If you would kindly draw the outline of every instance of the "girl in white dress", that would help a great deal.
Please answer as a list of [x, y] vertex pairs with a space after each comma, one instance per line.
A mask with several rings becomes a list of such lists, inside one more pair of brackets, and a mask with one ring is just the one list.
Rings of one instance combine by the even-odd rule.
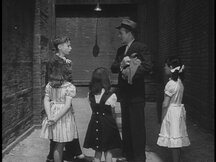
[[190, 144], [186, 127], [186, 113], [185, 108], [183, 103], [182, 105], [182, 100], [184, 88], [182, 82], [184, 78], [183, 72], [184, 68], [184, 65], [182, 64], [180, 59], [176, 57], [171, 57], [166, 60], [166, 61], [164, 69], [165, 70], [165, 74], [170, 75], [170, 78], [164, 89], [164, 98], [162, 110], [162, 123], [157, 144], [160, 146], [171, 148], [172, 152], [173, 162], [179, 162], [180, 160], [180, 148], [185, 146], [189, 146]]

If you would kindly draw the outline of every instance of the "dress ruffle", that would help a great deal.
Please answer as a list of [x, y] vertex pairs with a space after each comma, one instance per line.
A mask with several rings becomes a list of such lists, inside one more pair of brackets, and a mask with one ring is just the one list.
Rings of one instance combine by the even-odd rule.
[[171, 148], [180, 147], [189, 146], [190, 144], [190, 142], [188, 136], [183, 137], [173, 138], [161, 136], [159, 134], [159, 137], [157, 143], [160, 147], [161, 146]]
[[175, 148], [176, 147], [180, 147], [189, 146], [190, 144], [190, 142], [188, 136], [186, 125], [186, 112], [183, 104], [171, 104], [168, 109], [167, 113], [163, 120], [160, 131], [159, 137], [157, 143], [160, 146], [167, 147], [171, 147]]

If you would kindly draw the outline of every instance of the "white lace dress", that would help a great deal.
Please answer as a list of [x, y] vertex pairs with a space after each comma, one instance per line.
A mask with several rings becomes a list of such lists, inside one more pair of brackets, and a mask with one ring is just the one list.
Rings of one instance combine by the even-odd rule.
[[179, 78], [176, 82], [172, 80], [169, 81], [166, 85], [164, 90], [165, 94], [171, 97], [170, 104], [168, 108], [167, 112], [162, 122], [158, 140], [157, 141], [157, 145], [170, 148], [174, 148], [188, 146], [190, 145], [190, 139], [189, 141], [186, 125], [186, 113], [185, 108], [183, 103], [182, 105], [182, 99], [183, 95], [184, 87], [180, 79]]
[[[71, 104], [71, 107], [69, 111], [61, 118], [54, 125], [50, 126], [47, 125], [47, 118], [45, 118], [42, 124], [41, 134], [40, 137], [50, 139], [57, 142], [67, 142], [71, 141], [76, 138], [78, 138], [77, 128], [73, 111], [73, 108]], [[47, 86], [46, 84], [45, 95], [49, 97], [51, 101], [50, 110], [51, 116], [56, 116], [61, 110], [64, 106], [65, 104], [65, 100], [66, 96], [70, 96], [72, 99], [76, 94], [76, 89], [74, 85], [69, 82], [65, 82], [60, 88], [52, 88], [48, 82]]]

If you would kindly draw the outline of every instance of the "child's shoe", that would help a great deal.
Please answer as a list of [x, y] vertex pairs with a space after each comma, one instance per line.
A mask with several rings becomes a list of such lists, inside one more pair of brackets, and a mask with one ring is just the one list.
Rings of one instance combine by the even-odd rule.
[[80, 155], [75, 157], [74, 162], [92, 162], [92, 159], [91, 159], [87, 157], [83, 154]]
[[46, 162], [54, 162], [54, 159], [49, 159], [47, 158]]

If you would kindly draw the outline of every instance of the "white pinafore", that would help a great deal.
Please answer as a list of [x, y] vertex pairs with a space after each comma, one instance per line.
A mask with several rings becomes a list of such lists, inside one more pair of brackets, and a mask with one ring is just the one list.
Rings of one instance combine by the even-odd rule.
[[171, 97], [169, 106], [166, 114], [162, 122], [162, 123], [157, 144], [164, 147], [174, 148], [188, 146], [190, 145], [190, 141], [188, 137], [187, 129], [186, 124], [186, 113], [185, 109], [184, 104], [181, 103], [183, 95], [184, 87], [180, 79], [179, 78], [176, 82], [172, 80], [171, 80], [166, 84], [165, 89], [165, 94]]

